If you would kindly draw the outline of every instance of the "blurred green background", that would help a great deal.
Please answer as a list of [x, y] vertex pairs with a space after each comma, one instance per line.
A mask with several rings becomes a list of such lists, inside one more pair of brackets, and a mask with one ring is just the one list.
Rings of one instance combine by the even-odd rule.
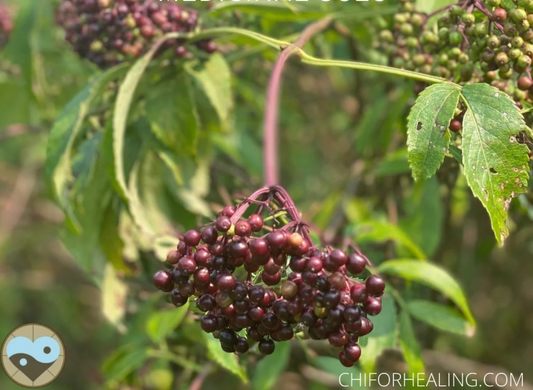
[[[281, 156], [282, 184], [288, 189], [306, 220], [311, 221], [330, 238], [344, 234], [353, 235], [376, 265], [389, 258], [409, 257], [413, 245], [452, 274], [463, 287], [479, 327], [471, 338], [440, 331], [418, 322], [415, 328], [429, 372], [491, 372], [510, 371], [533, 384], [533, 192], [515, 201], [510, 209], [512, 232], [504, 248], [497, 248], [488, 218], [479, 201], [473, 199], [455, 160], [447, 159], [437, 178], [415, 185], [409, 173], [405, 143], [406, 116], [414, 99], [413, 84], [402, 79], [364, 72], [310, 67], [294, 59], [286, 69], [281, 106]], [[16, 21], [10, 44], [0, 52], [0, 339], [21, 323], [38, 322], [54, 328], [62, 337], [68, 350], [65, 371], [49, 389], [187, 389], [197, 376], [196, 366], [211, 370], [201, 389], [247, 388], [234, 376], [209, 364], [201, 347], [189, 363], [160, 358], [120, 360], [121, 352], [134, 357], [135, 342], [145, 338], [146, 322], [159, 306], [166, 308], [163, 297], [150, 286], [150, 274], [161, 266], [153, 253], [133, 246], [134, 237], [125, 243], [124, 256], [130, 263], [139, 262], [128, 276], [118, 273], [118, 277], [131, 291], [127, 301], [112, 288], [103, 290], [79, 265], [60, 240], [64, 232], [63, 212], [56, 206], [44, 171], [47, 137], [60, 110], [100, 71], [74, 54], [54, 21], [54, 0], [14, 0], [8, 3]], [[209, 148], [209, 190], [203, 197], [213, 212], [235, 194], [246, 195], [262, 185], [261, 137], [264, 93], [276, 53], [246, 40], [226, 39], [219, 44], [231, 67], [234, 96], [234, 125], [228, 134], [215, 129], [201, 136], [199, 148]], [[373, 49], [372, 40], [379, 26], [387, 23], [395, 6], [388, 2], [363, 4], [334, 2], [318, 6], [317, 13], [371, 11], [377, 16], [340, 19], [305, 48], [318, 56], [381, 63], [385, 60]], [[332, 355], [325, 345], [312, 345], [311, 356], [297, 341], [291, 344], [291, 357], [280, 375], [276, 389], [316, 389], [339, 388], [326, 365], [318, 363], [313, 354]], [[276, 38], [287, 37], [301, 31], [309, 19], [281, 18], [273, 12], [230, 9], [206, 18], [211, 25], [240, 25]], [[399, 351], [388, 348], [378, 360], [378, 370], [398, 372], [406, 369]], [[197, 336], [198, 328], [189, 317], [171, 338], [172, 345], [190, 345]], [[197, 220], [187, 206], [176, 205], [175, 231], [195, 227]], [[404, 293], [446, 302], [429, 290], [418, 288]], [[114, 325], [108, 320], [117, 306], [125, 312], [125, 319]], [[17, 389], [4, 375], [0, 375], [0, 389]]]

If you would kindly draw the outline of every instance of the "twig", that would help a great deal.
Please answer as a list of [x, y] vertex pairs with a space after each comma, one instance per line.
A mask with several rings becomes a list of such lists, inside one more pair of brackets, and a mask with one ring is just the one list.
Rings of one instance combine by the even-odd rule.
[[200, 390], [202, 386], [204, 381], [209, 374], [211, 370], [212, 366], [212, 363], [207, 363], [204, 367], [204, 368], [200, 373], [194, 380], [189, 388], [189, 390]]
[[273, 69], [266, 95], [266, 100], [264, 122], [264, 178], [266, 187], [279, 184], [277, 151], [278, 135], [278, 125], [279, 99], [281, 84], [281, 76], [285, 65], [289, 57], [300, 50], [303, 46], [311, 37], [327, 28], [332, 21], [332, 18], [324, 18], [308, 26], [297, 39], [293, 44], [286, 47], [281, 47], [282, 51]]

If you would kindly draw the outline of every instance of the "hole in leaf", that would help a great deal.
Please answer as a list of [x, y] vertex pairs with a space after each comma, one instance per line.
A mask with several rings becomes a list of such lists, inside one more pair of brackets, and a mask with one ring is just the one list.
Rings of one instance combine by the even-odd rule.
[[417, 122], [416, 129], [418, 131], [420, 131], [421, 130], [423, 126], [422, 122]]
[[497, 171], [493, 168], [492, 167], [489, 169], [490, 173], [495, 174], [497, 174]]

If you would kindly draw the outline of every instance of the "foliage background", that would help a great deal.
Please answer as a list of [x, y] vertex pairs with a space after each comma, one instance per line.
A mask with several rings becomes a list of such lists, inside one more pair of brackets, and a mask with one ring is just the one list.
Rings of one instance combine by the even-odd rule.
[[[285, 73], [281, 113], [281, 155], [282, 181], [307, 219], [331, 236], [337, 233], [353, 234], [374, 262], [421, 253], [450, 272], [463, 287], [479, 327], [471, 338], [439, 331], [419, 322], [414, 324], [427, 366], [432, 372], [508, 370], [533, 383], [533, 264], [533, 197], [530, 191], [511, 206], [512, 233], [504, 248], [497, 248], [485, 210], [471, 195], [455, 161], [448, 158], [435, 179], [416, 185], [409, 174], [405, 141], [407, 112], [414, 101], [412, 82], [367, 72], [312, 67], [293, 60]], [[18, 15], [10, 45], [0, 53], [0, 287], [0, 336], [22, 323], [39, 322], [52, 327], [63, 337], [69, 353], [65, 370], [52, 389], [185, 389], [196, 376], [195, 367], [206, 364], [205, 348], [191, 347], [196, 360], [185, 365], [163, 359], [140, 359], [140, 363], [119, 359], [121, 351], [146, 338], [147, 322], [167, 307], [149, 283], [151, 273], [160, 267], [156, 254], [145, 250], [134, 235], [124, 234], [124, 255], [134, 272], [119, 272], [116, 283], [101, 284], [82, 270], [87, 266], [71, 256], [59, 238], [65, 236], [63, 212], [55, 205], [44, 167], [48, 134], [59, 112], [99, 71], [73, 54], [53, 20], [53, 0], [23, 0], [10, 2]], [[191, 196], [171, 201], [166, 212], [176, 232], [196, 226], [195, 209], [214, 212], [234, 194], [248, 194], [261, 185], [261, 138], [264, 92], [276, 53], [247, 40], [235, 39], [220, 42], [231, 68], [234, 108], [229, 128], [215, 119], [207, 122], [198, 135], [197, 158], [204, 166], [198, 171], [189, 156], [182, 161], [185, 174], [184, 187]], [[354, 16], [340, 20], [305, 48], [318, 56], [382, 63], [380, 54], [371, 48], [376, 29], [396, 7], [387, 3], [330, 3], [309, 8], [312, 16], [341, 11]], [[273, 37], [294, 36], [314, 17], [281, 11], [276, 7], [257, 10], [252, 7], [219, 12], [206, 21], [214, 25], [240, 25]], [[291, 344], [291, 359], [281, 368], [279, 389], [309, 389], [337, 388], [326, 375], [317, 374], [317, 370], [331, 371], [297, 342]], [[227, 389], [242, 385], [235, 376], [214, 367], [202, 388]], [[189, 318], [170, 337], [171, 345], [190, 345], [198, 335]], [[401, 355], [388, 349], [378, 361], [379, 370], [405, 370]], [[144, 201], [168, 194], [156, 183], [143, 181]], [[444, 302], [437, 294], [423, 287], [405, 293]], [[95, 251], [91, 264], [101, 276], [104, 272], [102, 253]], [[122, 282], [132, 293], [127, 301], [115, 300]], [[127, 316], [111, 325], [108, 314], [123, 311]], [[0, 388], [16, 388], [4, 375], [0, 375]], [[331, 351], [318, 344], [311, 349], [326, 357]], [[378, 17], [359, 15], [363, 9]], [[248, 374], [254, 378], [258, 371], [251, 369]], [[215, 118], [212, 110], [204, 118]]]

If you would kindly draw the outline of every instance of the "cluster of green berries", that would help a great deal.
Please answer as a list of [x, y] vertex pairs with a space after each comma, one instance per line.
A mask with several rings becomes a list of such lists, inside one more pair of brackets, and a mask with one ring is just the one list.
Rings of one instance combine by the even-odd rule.
[[5, 46], [9, 39], [10, 34], [13, 28], [13, 25], [11, 17], [6, 5], [2, 2], [0, 2], [0, 50]]
[[[223, 209], [215, 220], [195, 230], [188, 231], [182, 236], [178, 246], [168, 254], [167, 262], [171, 267], [157, 272], [154, 277], [155, 286], [168, 293], [173, 304], [180, 307], [193, 298], [197, 308], [205, 314], [199, 320], [203, 331], [211, 333], [220, 341], [222, 349], [229, 353], [245, 353], [255, 345], [260, 353], [267, 355], [273, 353], [276, 343], [290, 340], [300, 331], [315, 340], [328, 340], [331, 345], [340, 349], [339, 361], [350, 368], [360, 359], [361, 351], [358, 340], [372, 331], [374, 325], [368, 317], [380, 314], [382, 307], [381, 298], [385, 288], [384, 279], [374, 274], [365, 279], [358, 278], [365, 272], [368, 259], [357, 250], [347, 252], [329, 247], [322, 250], [313, 246], [305, 226], [297, 222], [279, 223], [269, 206], [259, 206], [255, 213], [244, 216], [243, 210], [251, 204], [247, 202], [235, 207], [229, 206]], [[264, 218], [259, 210], [269, 216]]]
[[511, 1], [493, 0], [472, 0], [462, 1], [429, 15], [417, 11], [413, 0], [399, 0], [399, 12], [394, 15], [393, 27], [379, 32], [379, 47], [388, 54], [392, 66], [442, 77], [458, 83], [481, 82], [489, 83], [512, 96], [519, 106], [524, 102], [533, 102], [533, 80], [530, 73], [533, 56], [533, 0], [515, 0]]
[[[62, 0], [56, 15], [57, 22], [66, 30], [66, 39], [73, 45], [74, 49], [81, 57], [86, 58], [103, 68], [109, 67], [129, 59], [137, 58], [148, 50], [157, 39], [168, 33], [174, 32], [187, 33], [197, 29], [198, 15], [197, 11], [182, 6], [175, 2], [162, 2], [151, 0]], [[172, 39], [165, 42], [161, 50], [172, 50], [178, 58], [192, 56], [184, 39]], [[196, 47], [208, 53], [216, 51], [216, 45], [210, 40], [196, 42]]]

